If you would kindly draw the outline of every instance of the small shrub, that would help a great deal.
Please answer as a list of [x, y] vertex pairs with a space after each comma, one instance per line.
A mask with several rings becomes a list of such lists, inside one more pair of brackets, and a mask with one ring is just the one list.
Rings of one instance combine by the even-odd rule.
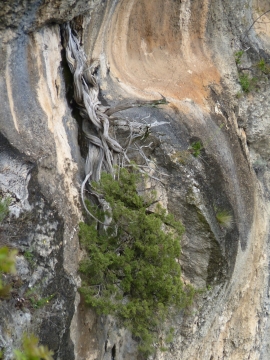
[[266, 63], [264, 59], [261, 59], [256, 65], [256, 66], [260, 71], [266, 75], [269, 75], [270, 73], [270, 66], [267, 64]]
[[[145, 197], [138, 195], [136, 189], [139, 178], [139, 174], [122, 169], [119, 174], [119, 180], [114, 180], [111, 175], [103, 174], [100, 183], [94, 185], [96, 191], [103, 194], [111, 209], [110, 215], [112, 219], [111, 226], [106, 231], [98, 231], [96, 225], [80, 224], [80, 239], [85, 248], [87, 255], [80, 265], [80, 270], [82, 274], [82, 286], [80, 291], [84, 296], [85, 302], [92, 307], [100, 314], [110, 314], [116, 316], [120, 323], [131, 331], [140, 343], [140, 349], [146, 356], [155, 350], [154, 343], [158, 343], [158, 331], [167, 317], [173, 313], [173, 308], [178, 309], [185, 308], [192, 300], [194, 292], [192, 287], [184, 286], [181, 280], [181, 270], [179, 262], [180, 252], [180, 240], [184, 230], [182, 224], [174, 220], [172, 215], [167, 214], [159, 205], [154, 212], [149, 210], [149, 205], [154, 201], [153, 196]], [[92, 206], [90, 210], [103, 221], [105, 214]]]
[[228, 229], [228, 230], [232, 228], [233, 224], [233, 217], [231, 213], [229, 211], [225, 210], [218, 210], [216, 213], [216, 218], [221, 227]]
[[17, 253], [17, 250], [11, 250], [7, 247], [4, 247], [0, 248], [0, 272], [11, 273], [15, 273], [16, 269], [15, 268], [15, 257]]
[[0, 225], [8, 214], [9, 212], [9, 207], [11, 200], [9, 197], [5, 199], [1, 199], [0, 202]]
[[34, 309], [37, 309], [43, 307], [49, 303], [55, 295], [54, 294], [47, 297], [41, 298], [36, 299], [38, 298], [35, 297], [30, 297], [29, 300], [30, 300], [32, 305]]
[[2, 273], [15, 273], [16, 270], [15, 267], [16, 258], [17, 250], [11, 250], [7, 247], [3, 247], [1, 248], [0, 249], [0, 297], [5, 297], [9, 295], [10, 287], [9, 285], [4, 282], [3, 278]]
[[241, 60], [244, 53], [244, 51], [242, 50], [235, 52], [235, 59], [236, 65], [240, 65], [241, 64]]
[[50, 295], [46, 297], [41, 297], [40, 294], [40, 290], [39, 286], [33, 287], [35, 288], [30, 289], [26, 292], [26, 296], [29, 301], [30, 301], [33, 308], [36, 309], [40, 308], [46, 305], [54, 298], [55, 294]]
[[251, 91], [251, 78], [246, 74], [240, 74], [239, 77], [239, 81], [243, 92], [248, 93]]
[[22, 351], [18, 350], [14, 350], [15, 359], [18, 360], [53, 360], [53, 356], [52, 358], [53, 352], [49, 350], [48, 350], [47, 346], [39, 345], [38, 346], [39, 339], [33, 335], [28, 336], [24, 334], [22, 341]]
[[28, 262], [31, 267], [33, 267], [35, 263], [34, 259], [34, 255], [32, 251], [28, 250], [26, 250], [23, 255], [24, 255], [25, 258]]
[[202, 141], [196, 141], [191, 144], [191, 152], [194, 157], [196, 157], [200, 156], [202, 149], [203, 151], [203, 146], [201, 142]]

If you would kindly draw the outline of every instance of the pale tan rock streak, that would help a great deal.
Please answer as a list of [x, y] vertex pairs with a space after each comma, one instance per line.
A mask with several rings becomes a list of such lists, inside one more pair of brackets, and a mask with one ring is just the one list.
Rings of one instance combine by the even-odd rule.
[[[58, 76], [58, 70], [61, 59], [60, 55], [61, 47], [59, 43], [59, 38], [56, 33], [51, 31], [47, 27], [41, 32], [34, 33], [34, 40], [37, 47], [36, 58], [39, 75], [39, 80], [37, 89], [38, 97], [41, 106], [48, 118], [48, 127], [51, 132], [53, 132], [55, 125], [55, 121], [57, 117], [62, 118], [65, 112], [64, 104], [60, 103], [57, 94], [57, 87], [59, 83]], [[43, 63], [45, 67], [43, 70]]]
[[[79, 210], [74, 203], [74, 199], [78, 198], [78, 191], [73, 181], [73, 175], [77, 172], [78, 166], [73, 160], [70, 147], [67, 136], [67, 132], [63, 123], [66, 112], [66, 104], [60, 95], [61, 89], [61, 83], [59, 75], [60, 70], [59, 68], [61, 60], [61, 48], [60, 31], [59, 26], [48, 28], [44, 28], [42, 31], [34, 33], [32, 46], [35, 52], [36, 63], [39, 79], [37, 86], [37, 97], [42, 109], [46, 115], [48, 120], [48, 128], [52, 134], [54, 139], [56, 152], [57, 168], [58, 173], [63, 175], [63, 185], [73, 207], [74, 212], [79, 214]], [[66, 234], [67, 238], [71, 234]]]
[[38, 71], [40, 76], [37, 88], [37, 93], [39, 102], [48, 119], [48, 128], [53, 134], [56, 146], [57, 156], [57, 167], [60, 174], [66, 174], [65, 166], [66, 160], [72, 160], [71, 152], [67, 137], [66, 131], [63, 124], [63, 120], [65, 113], [65, 104], [61, 98], [57, 95], [60, 93], [60, 82], [58, 73], [61, 60], [61, 52], [60, 35], [55, 29], [52, 31], [46, 27], [42, 32], [35, 33], [35, 42], [37, 47], [36, 56]]
[[7, 51], [6, 66], [5, 75], [6, 81], [7, 93], [11, 112], [14, 125], [15, 128], [17, 132], [21, 132], [19, 130], [17, 117], [15, 109], [14, 100], [13, 102], [12, 83], [11, 75], [10, 71], [9, 64], [11, 53], [11, 47], [8, 43], [7, 47]]
[[[254, 23], [254, 29], [259, 36], [261, 40], [265, 41], [266, 44], [269, 44], [270, 38], [270, 12], [266, 11], [270, 10], [270, 5], [268, 0], [253, 0], [253, 20], [259, 19]], [[266, 12], [267, 12], [264, 16], [263, 14]]]
[[105, 44], [105, 51], [112, 75], [120, 81], [120, 85], [133, 94], [146, 98], [154, 97], [158, 92], [169, 98], [182, 99], [187, 96], [203, 106], [207, 95], [206, 86], [210, 83], [219, 83], [220, 75], [211, 58], [211, 54], [206, 44], [205, 35], [208, 16], [208, 1], [203, 1], [199, 8], [188, 0], [179, 3], [174, 1], [170, 4], [160, 0], [153, 2], [143, 0], [129, 1], [121, 0], [111, 17], [107, 17], [107, 23], [103, 22], [108, 30], [105, 38], [101, 30], [98, 41], [98, 48], [101, 49], [101, 43]]

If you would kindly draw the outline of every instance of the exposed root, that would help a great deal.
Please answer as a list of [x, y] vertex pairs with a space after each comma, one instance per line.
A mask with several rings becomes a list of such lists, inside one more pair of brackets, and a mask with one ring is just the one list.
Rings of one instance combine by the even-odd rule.
[[[95, 60], [89, 66], [84, 52], [80, 45], [76, 36], [72, 31], [69, 22], [63, 26], [64, 45], [66, 52], [66, 58], [74, 80], [74, 98], [79, 107], [83, 122], [82, 130], [88, 142], [88, 152], [85, 165], [85, 178], [81, 186], [81, 196], [84, 208], [89, 215], [95, 220], [106, 227], [110, 224], [111, 219], [108, 216], [103, 223], [95, 217], [89, 210], [86, 205], [84, 199], [84, 194], [86, 186], [90, 187], [90, 192], [96, 197], [101, 207], [108, 213], [110, 207], [102, 197], [102, 196], [91, 191], [91, 182], [100, 180], [102, 170], [113, 174], [113, 165], [117, 163], [121, 167], [125, 166], [126, 161], [130, 165], [130, 160], [127, 153], [132, 144], [137, 139], [143, 140], [149, 135], [150, 131], [151, 125], [146, 123], [144, 124], [126, 119], [112, 118], [108, 119], [111, 115], [123, 110], [134, 107], [147, 106], [155, 106], [168, 103], [165, 96], [158, 100], [148, 101], [126, 101], [119, 104], [113, 108], [103, 106], [98, 98], [99, 91], [99, 87], [95, 76], [95, 72], [99, 65], [99, 61]], [[126, 144], [124, 148], [110, 134], [110, 124], [119, 128], [125, 126], [129, 128], [129, 133]], [[145, 166], [149, 171], [140, 168], [139, 171], [147, 173], [152, 170], [149, 166], [149, 161], [144, 154], [142, 148], [135, 144], [136, 148], [145, 161]], [[154, 123], [153, 126], [161, 125], [161, 123]]]

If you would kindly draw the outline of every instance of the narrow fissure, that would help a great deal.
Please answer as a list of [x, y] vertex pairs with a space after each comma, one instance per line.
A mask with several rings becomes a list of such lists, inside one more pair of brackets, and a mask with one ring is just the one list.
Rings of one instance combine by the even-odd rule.
[[111, 360], [116, 360], [116, 347], [115, 344], [112, 348], [111, 353], [111, 357], [112, 355]]

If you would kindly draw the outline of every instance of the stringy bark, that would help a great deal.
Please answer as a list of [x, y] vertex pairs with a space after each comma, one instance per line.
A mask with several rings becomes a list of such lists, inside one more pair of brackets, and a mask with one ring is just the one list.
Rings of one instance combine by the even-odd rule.
[[[160, 100], [146, 101], [126, 101], [119, 104], [114, 108], [107, 107], [103, 106], [98, 98], [99, 88], [95, 74], [100, 62], [96, 60], [89, 65], [84, 52], [75, 34], [71, 29], [70, 25], [66, 23], [63, 29], [64, 41], [64, 46], [66, 50], [66, 58], [74, 80], [74, 98], [80, 110], [80, 114], [83, 119], [82, 129], [85, 136], [88, 141], [88, 152], [85, 164], [85, 178], [81, 187], [81, 195], [83, 204], [87, 213], [100, 223], [100, 221], [91, 214], [85, 205], [84, 196], [85, 188], [87, 184], [90, 192], [97, 200], [104, 211], [109, 210], [109, 206], [102, 196], [91, 189], [91, 181], [99, 181], [102, 170], [113, 174], [113, 165], [117, 164], [122, 167], [126, 163], [130, 163], [127, 152], [134, 140], [148, 135], [151, 125], [122, 119], [110, 118], [111, 115], [123, 110], [134, 107], [147, 106], [155, 106], [161, 104], [167, 104], [166, 99], [162, 96]], [[116, 139], [112, 138], [109, 132], [110, 122], [115, 127], [126, 126], [130, 131], [125, 148], [122, 147]], [[145, 168], [149, 165], [141, 147], [135, 144], [135, 148], [146, 162]], [[108, 225], [111, 220], [107, 217], [103, 225]], [[163, 124], [163, 122], [153, 125], [155, 126]]]

